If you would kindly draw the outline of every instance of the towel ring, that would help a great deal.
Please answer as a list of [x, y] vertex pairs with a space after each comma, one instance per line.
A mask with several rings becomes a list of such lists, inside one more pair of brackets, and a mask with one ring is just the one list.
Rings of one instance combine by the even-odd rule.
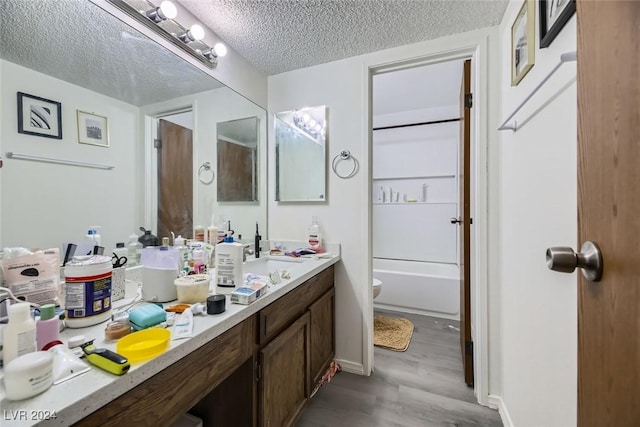
[[[332, 168], [335, 174], [339, 177], [345, 179], [353, 177], [357, 172], [359, 168], [359, 163], [356, 158], [352, 155], [349, 150], [342, 150], [339, 154], [334, 157], [332, 163]], [[337, 170], [337, 165], [340, 160], [352, 160], [353, 164], [353, 168], [348, 174], [344, 175], [340, 175]]]
[[[199, 167], [198, 172], [198, 178], [200, 182], [206, 185], [207, 185], [211, 184], [214, 180], [215, 176], [215, 172], [212, 170], [210, 162], [205, 162]], [[205, 172], [207, 171], [211, 172], [211, 176], [209, 180], [204, 180], [202, 177], [203, 172]]]

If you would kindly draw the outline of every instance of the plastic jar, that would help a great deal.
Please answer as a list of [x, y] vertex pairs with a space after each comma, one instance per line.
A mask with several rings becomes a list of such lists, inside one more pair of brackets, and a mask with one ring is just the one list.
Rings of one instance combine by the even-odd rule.
[[65, 282], [64, 286], [65, 302], [66, 326], [73, 328], [78, 328], [90, 326], [106, 321], [111, 317], [111, 292], [112, 270], [111, 257], [95, 255], [90, 257], [76, 257], [65, 266]]
[[195, 275], [190, 275], [176, 279], [174, 283], [177, 289], [177, 298], [180, 303], [192, 304], [206, 301], [209, 294], [210, 278], [207, 274], [197, 274]]

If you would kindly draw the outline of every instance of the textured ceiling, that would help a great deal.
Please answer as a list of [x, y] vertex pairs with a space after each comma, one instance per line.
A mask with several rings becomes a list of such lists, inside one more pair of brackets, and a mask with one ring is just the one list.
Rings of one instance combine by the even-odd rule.
[[213, 89], [222, 86], [218, 81], [131, 28], [87, 0], [0, 0], [0, 57], [9, 61], [108, 96], [139, 106]]
[[348, 57], [499, 24], [507, 6], [508, 0], [233, 0], [179, 0], [182, 4], [252, 64], [269, 75], [328, 62]]

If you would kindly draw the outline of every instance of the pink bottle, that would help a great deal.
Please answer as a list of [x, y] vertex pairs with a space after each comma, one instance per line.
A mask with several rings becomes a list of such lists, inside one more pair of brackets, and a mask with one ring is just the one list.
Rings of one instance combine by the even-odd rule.
[[36, 321], [36, 335], [37, 349], [40, 351], [47, 344], [53, 341], [60, 340], [59, 331], [60, 326], [58, 317], [55, 314], [55, 304], [45, 304], [40, 307], [40, 319]]

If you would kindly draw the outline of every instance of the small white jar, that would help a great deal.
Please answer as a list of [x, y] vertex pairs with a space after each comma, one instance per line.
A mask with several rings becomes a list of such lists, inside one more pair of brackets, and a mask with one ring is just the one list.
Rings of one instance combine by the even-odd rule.
[[50, 388], [53, 383], [53, 356], [50, 352], [44, 351], [37, 351], [15, 358], [4, 367], [4, 374], [5, 396], [8, 401], [21, 400], [29, 398], [41, 393]]

